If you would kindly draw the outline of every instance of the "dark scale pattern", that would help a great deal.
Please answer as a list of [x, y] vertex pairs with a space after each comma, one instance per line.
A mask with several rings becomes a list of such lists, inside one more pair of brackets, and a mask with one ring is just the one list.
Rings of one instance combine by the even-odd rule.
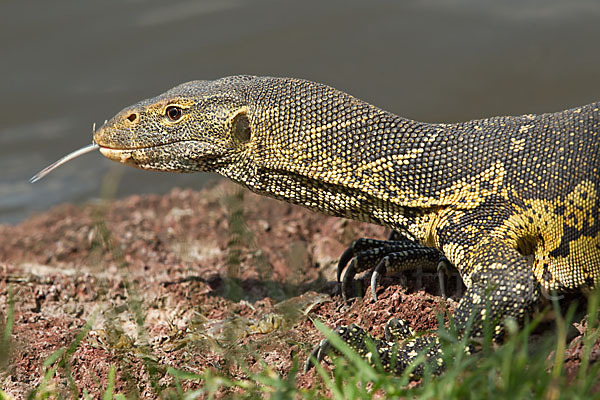
[[[552, 114], [498, 117], [455, 124], [430, 124], [404, 119], [324, 85], [298, 79], [239, 76], [210, 81], [196, 81], [183, 84], [161, 95], [124, 109], [95, 133], [94, 138], [106, 157], [144, 169], [184, 172], [205, 171], [218, 172], [256, 192], [304, 206], [323, 213], [385, 225], [413, 239], [417, 243], [373, 241], [374, 247], [364, 246], [346, 257], [354, 258], [348, 280], [359, 271], [375, 268], [374, 280], [388, 270], [400, 270], [423, 265], [433, 268], [444, 256], [458, 269], [467, 287], [454, 316], [462, 333], [470, 316], [474, 317], [472, 336], [479, 336], [486, 318], [494, 324], [496, 340], [502, 338], [504, 318], [522, 322], [540, 298], [541, 290], [572, 291], [594, 287], [600, 278], [600, 102]], [[406, 330], [395, 321], [386, 340], [376, 340], [380, 357], [389, 369], [399, 373], [422, 350], [428, 348], [428, 360], [442, 368], [437, 337], [406, 339]], [[337, 333], [367, 359], [372, 357], [365, 346], [366, 332], [356, 326], [338, 328]], [[330, 345], [325, 341], [312, 353], [320, 360]], [[170, 119], [166, 109], [177, 108]]]

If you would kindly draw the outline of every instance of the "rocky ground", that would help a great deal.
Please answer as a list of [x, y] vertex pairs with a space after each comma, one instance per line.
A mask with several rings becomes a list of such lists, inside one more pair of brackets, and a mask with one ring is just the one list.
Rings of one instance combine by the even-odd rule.
[[[0, 225], [0, 321], [5, 321], [11, 298], [14, 302], [14, 323], [9, 347], [2, 350], [1, 381], [4, 392], [20, 399], [36, 387], [51, 368], [57, 368], [56, 376], [48, 381], [47, 390], [68, 393], [85, 389], [96, 399], [106, 384], [110, 367], [116, 367], [116, 390], [153, 398], [158, 387], [168, 387], [171, 377], [163, 372], [168, 366], [197, 373], [210, 368], [241, 378], [247, 374], [241, 364], [258, 371], [264, 362], [285, 376], [296, 359], [303, 361], [322, 335], [311, 322], [316, 317], [332, 327], [353, 322], [368, 328], [374, 335], [382, 335], [385, 322], [392, 316], [404, 318], [418, 331], [437, 328], [437, 314], [454, 308], [459, 296], [454, 279], [449, 281], [451, 298], [443, 301], [435, 276], [425, 275], [421, 283], [407, 277], [383, 278], [376, 303], [368, 293], [364, 299], [343, 303], [335, 283], [335, 270], [339, 256], [351, 241], [362, 236], [381, 238], [389, 233], [380, 227], [320, 215], [301, 208], [257, 196], [226, 182], [200, 191], [176, 190], [164, 196], [134, 196], [118, 201], [81, 206], [62, 205], [15, 226]], [[567, 351], [567, 366], [575, 372], [578, 366], [578, 342], [576, 337]], [[309, 388], [316, 378], [314, 371], [298, 375], [298, 385]], [[184, 389], [198, 384], [188, 380]], [[65, 353], [54, 353], [60, 348], [68, 348]], [[76, 348], [78, 334], [83, 337]]]

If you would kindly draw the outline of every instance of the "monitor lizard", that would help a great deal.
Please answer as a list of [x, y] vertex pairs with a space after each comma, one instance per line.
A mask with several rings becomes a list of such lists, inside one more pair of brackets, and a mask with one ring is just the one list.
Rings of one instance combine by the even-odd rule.
[[[104, 157], [143, 169], [179, 172], [214, 171], [255, 192], [327, 214], [387, 226], [405, 237], [391, 241], [358, 239], [340, 259], [338, 279], [347, 262], [353, 259], [343, 280], [344, 292], [348, 296], [354, 274], [374, 268], [373, 289], [380, 274], [419, 265], [434, 266], [445, 256], [458, 270], [467, 288], [453, 315], [459, 334], [465, 335], [470, 316], [474, 316], [468, 337], [481, 337], [485, 319], [493, 323], [493, 340], [502, 340], [506, 318], [522, 323], [547, 291], [581, 293], [596, 286], [600, 276], [600, 102], [555, 113], [487, 118], [460, 123], [425, 123], [402, 118], [328, 86], [301, 79], [246, 76], [234, 76], [211, 81], [192, 81], [178, 86], [158, 96], [127, 107], [94, 132], [94, 139]], [[437, 371], [444, 368], [439, 340], [435, 335], [415, 338], [405, 322], [392, 318], [386, 327], [386, 339], [372, 338], [365, 330], [355, 325], [336, 327], [335, 332], [364, 358], [374, 363], [365, 341], [372, 339], [384, 369], [400, 374], [420, 352], [426, 352], [426, 359]], [[331, 350], [328, 340], [321, 341], [306, 364], [307, 369]], [[414, 377], [424, 372], [422, 363], [413, 372]], [[400, 338], [405, 340], [395, 347], [391, 345]]]

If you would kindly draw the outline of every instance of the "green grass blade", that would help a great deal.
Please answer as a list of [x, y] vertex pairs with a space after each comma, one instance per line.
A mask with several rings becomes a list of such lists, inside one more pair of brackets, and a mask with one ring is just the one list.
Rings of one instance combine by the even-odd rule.
[[111, 365], [108, 375], [108, 381], [106, 389], [103, 395], [103, 400], [112, 400], [113, 398], [113, 394], [115, 382], [115, 378], [116, 370], [114, 364], [112, 367]]

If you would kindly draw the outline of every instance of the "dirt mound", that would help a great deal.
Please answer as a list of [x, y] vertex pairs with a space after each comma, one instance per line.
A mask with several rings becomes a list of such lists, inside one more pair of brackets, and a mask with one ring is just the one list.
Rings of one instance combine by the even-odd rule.
[[[105, 204], [60, 206], [15, 226], [0, 226], [0, 311], [6, 316], [11, 290], [14, 303], [14, 324], [9, 361], [2, 377], [2, 390], [19, 398], [41, 382], [50, 365], [43, 364], [56, 350], [67, 346], [66, 354], [54, 354], [57, 360], [68, 356], [68, 370], [77, 385], [97, 398], [106, 381], [111, 365], [117, 368], [116, 390], [152, 396], [152, 385], [164, 384], [165, 376], [159, 372], [168, 366], [197, 373], [207, 368], [229, 371], [234, 376], [245, 376], [240, 361], [254, 369], [261, 368], [261, 359], [284, 375], [290, 370], [295, 356], [302, 361], [322, 337], [310, 320], [317, 317], [331, 327], [354, 322], [368, 328], [374, 335], [383, 335], [383, 326], [391, 316], [407, 319], [417, 331], [437, 328], [436, 314], [455, 307], [457, 296], [443, 301], [435, 278], [423, 280], [422, 287], [416, 287], [413, 279], [384, 278], [378, 291], [379, 301], [373, 302], [370, 295], [344, 304], [335, 283], [335, 270], [339, 256], [350, 242], [359, 237], [385, 238], [387, 232], [380, 227], [320, 215], [295, 206], [251, 194], [226, 182], [201, 191], [175, 190], [164, 196], [135, 196]], [[299, 375], [299, 385], [312, 386], [314, 372]], [[63, 377], [50, 382], [69, 394], [68, 380]], [[82, 337], [79, 346], [70, 350], [78, 334]], [[578, 353], [573, 350], [568, 363], [574, 363]]]

